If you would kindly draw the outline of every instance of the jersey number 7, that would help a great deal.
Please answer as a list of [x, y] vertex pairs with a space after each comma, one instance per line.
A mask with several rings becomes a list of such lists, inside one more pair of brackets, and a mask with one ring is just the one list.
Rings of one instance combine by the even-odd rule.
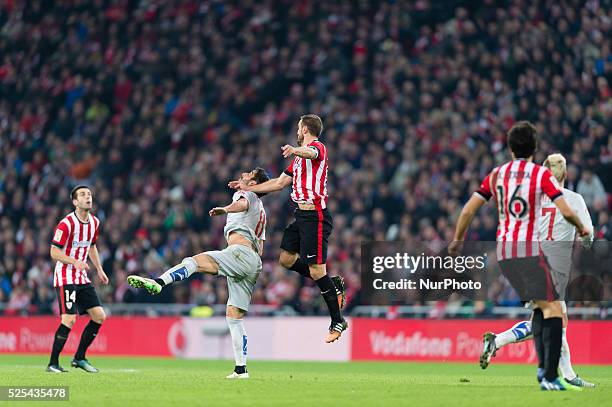
[[546, 240], [550, 241], [554, 240], [552, 235], [553, 231], [554, 222], [556, 214], [556, 207], [551, 207], [553, 208], [542, 208], [542, 216], [546, 216], [549, 212], [550, 213], [550, 217], [548, 227], [548, 234], [546, 238]]

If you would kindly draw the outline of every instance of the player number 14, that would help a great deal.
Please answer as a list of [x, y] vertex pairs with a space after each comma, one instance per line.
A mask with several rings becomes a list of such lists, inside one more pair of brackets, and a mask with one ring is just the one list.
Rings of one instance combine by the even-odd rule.
[[73, 290], [71, 293], [70, 290], [65, 290], [65, 295], [67, 300], [74, 302], [76, 301], [76, 290]]

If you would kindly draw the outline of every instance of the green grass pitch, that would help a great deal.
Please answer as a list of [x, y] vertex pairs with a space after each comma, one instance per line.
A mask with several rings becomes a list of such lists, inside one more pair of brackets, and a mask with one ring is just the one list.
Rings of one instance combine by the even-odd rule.
[[[96, 375], [69, 367], [69, 357], [63, 356], [59, 361], [71, 373], [59, 374], [44, 373], [48, 356], [0, 355], [0, 385], [31, 386], [70, 386], [70, 402], [52, 402], [53, 406], [67, 405], [76, 406], [239, 406], [393, 406], [403, 405], [422, 406], [492, 406], [612, 406], [612, 366], [577, 366], [577, 371], [585, 378], [597, 383], [598, 387], [580, 392], [541, 392], [536, 383], [534, 366], [493, 364], [484, 372], [477, 364], [441, 363], [398, 363], [364, 362], [339, 363], [250, 361], [249, 368], [251, 379], [243, 381], [231, 381], [224, 378], [233, 368], [231, 361], [201, 361], [153, 358], [90, 357], [91, 362], [102, 371]], [[0, 402], [3, 406], [12, 403]], [[25, 405], [16, 401], [14, 405]]]

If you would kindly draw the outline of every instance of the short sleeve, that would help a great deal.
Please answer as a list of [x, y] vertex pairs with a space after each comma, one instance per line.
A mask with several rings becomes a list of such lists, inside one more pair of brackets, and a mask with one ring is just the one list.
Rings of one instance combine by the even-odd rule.
[[479, 189], [475, 192], [476, 195], [482, 198], [486, 201], [490, 199], [492, 195], [490, 182], [491, 180], [491, 174], [489, 173], [484, 179], [481, 184]]
[[324, 159], [325, 157], [325, 149], [322, 143], [318, 141], [314, 141], [308, 146], [317, 152], [317, 156], [311, 160], [315, 161], [319, 161]]
[[64, 247], [68, 239], [70, 233], [66, 222], [62, 221], [56, 226], [51, 243], [53, 245], [60, 248]]
[[97, 241], [99, 233], [100, 223], [99, 219], [95, 217], [93, 217], [94, 226], [95, 228], [94, 235], [91, 242], [91, 245], [95, 245]]
[[553, 201], [559, 197], [563, 195], [563, 194], [557, 183], [549, 169], [545, 168], [541, 180], [541, 187], [543, 192]]
[[249, 193], [246, 191], [239, 190], [234, 193], [232, 198], [232, 202], [235, 202], [242, 198], [245, 198], [248, 202], [249, 200]]
[[243, 198], [246, 199], [247, 202], [250, 208], [251, 203], [251, 199], [250, 196], [255, 194], [251, 192], [239, 190], [235, 192], [232, 198], [232, 202], [235, 202]]

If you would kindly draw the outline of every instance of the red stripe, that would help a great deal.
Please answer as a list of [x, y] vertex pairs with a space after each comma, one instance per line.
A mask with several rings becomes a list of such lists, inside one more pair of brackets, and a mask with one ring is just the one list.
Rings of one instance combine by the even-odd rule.
[[[87, 241], [90, 242], [91, 242], [92, 235], [91, 231], [92, 227], [92, 222], [89, 222], [91, 223], [87, 225]], [[82, 260], [85, 261], [87, 260], [87, 256], [89, 251], [89, 249], [84, 249], [83, 258]]]
[[64, 287], [62, 286], [63, 287], [59, 287], [60, 295], [61, 299], [60, 304], [61, 302], [61, 314], [66, 314], [65, 306], [65, 302]]
[[93, 215], [94, 225], [94, 234], [92, 238], [92, 244], [96, 244], [99, 231], [99, 220], [94, 216]]
[[[519, 233], [521, 226], [522, 222], [519, 218], [516, 223], [513, 233], [512, 256], [513, 258], [517, 257], [518, 253], [517, 254], [518, 249], [517, 244]], [[524, 175], [524, 170], [527, 162], [522, 160], [519, 165], [518, 174], [518, 178], [516, 184], [515, 190], [519, 188], [522, 182]]]
[[301, 178], [300, 193], [302, 197], [302, 199], [307, 200], [308, 200], [307, 183], [307, 179], [308, 169], [306, 163], [306, 159], [302, 158], [301, 157], [302, 162], [301, 169]]
[[297, 179], [298, 177], [298, 170], [295, 165], [297, 160], [299, 159], [299, 157], [295, 157], [292, 166], [293, 181], [292, 184], [293, 193], [292, 194], [294, 198], [295, 201], [299, 200], [298, 191]]
[[317, 172], [315, 172], [315, 176], [322, 165], [323, 169], [319, 178], [315, 180], [319, 187], [319, 194], [315, 193], [315, 205], [320, 208], [323, 208], [323, 204], [325, 199], [324, 192], [325, 184], [327, 173], [327, 159], [326, 148], [323, 146], [321, 149], [321, 153], [325, 156], [319, 161], [319, 165], [317, 167]]
[[531, 175], [531, 179], [529, 193], [529, 201], [528, 201], [530, 209], [528, 226], [526, 238], [527, 242], [528, 242], [526, 256], [529, 257], [533, 256], [532, 250], [533, 232], [535, 222], [536, 218], [536, 193], [537, 179], [541, 166], [535, 165]]
[[259, 219], [257, 225], [256, 224], [255, 234], [258, 238], [262, 236], [261, 235], [263, 231], [265, 219], [265, 212], [262, 210], [260, 213]]
[[508, 201], [508, 187], [510, 172], [513, 163], [511, 162], [506, 165], [504, 177], [503, 186], [502, 186], [504, 193], [504, 201], [503, 208], [505, 216], [504, 228], [502, 235], [502, 240], [504, 243], [502, 246], [502, 259], [506, 259], [506, 246], [505, 244], [506, 240], [506, 236], [508, 229], [509, 224]]
[[[316, 187], [321, 181], [323, 174], [323, 170], [321, 176], [317, 179], [317, 174], [320, 168], [323, 163], [322, 161], [318, 161], [315, 166], [313, 163], [312, 174], [312, 183], [313, 203], [316, 208], [321, 208], [321, 194], [316, 192]], [[319, 189], [322, 191], [322, 188]]]
[[[76, 267], [73, 267], [74, 271], [73, 278], [75, 284], [80, 284], [79, 280], [81, 276], [80, 274], [82, 272], [78, 270], [77, 271]], [[82, 241], [84, 236], [84, 227], [83, 223], [79, 221], [79, 241]], [[78, 247], [75, 253], [74, 259], [81, 260], [79, 252], [82, 250], [84, 251], [84, 248]]]
[[[67, 218], [71, 226], [70, 232], [68, 237], [68, 241], [66, 247], [65, 253], [68, 257], [69, 256], [72, 248], [72, 243], [74, 239], [75, 224], [70, 215]], [[61, 272], [61, 278], [62, 284], [60, 285], [64, 285], [67, 284], [67, 269], [68, 265], [64, 264], [62, 267]]]
[[321, 209], [317, 208], [318, 219], [317, 242], [317, 264], [321, 264], [323, 263], [322, 258], [322, 250], [323, 228], [323, 213]]
[[[90, 222], [87, 226], [87, 241], [91, 243], [92, 235], [92, 229], [93, 223], [90, 218]], [[83, 271], [82, 276], [82, 284], [88, 283], [87, 279], [88, 281], [87, 271]], [[86, 262], [87, 258], [91, 246], [90, 244], [90, 248], [84, 249], [83, 257], [83, 261]]]

